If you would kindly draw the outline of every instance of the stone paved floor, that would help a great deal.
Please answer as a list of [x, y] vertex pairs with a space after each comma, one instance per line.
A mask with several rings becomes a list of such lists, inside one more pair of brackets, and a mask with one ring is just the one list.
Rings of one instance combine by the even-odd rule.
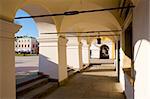
[[87, 69], [82, 73], [77, 74], [71, 78], [69, 80], [67, 84], [57, 89], [52, 93], [46, 97], [44, 98], [47, 99], [125, 99], [123, 93], [122, 95], [122, 90], [119, 83], [117, 81], [116, 74], [114, 70], [114, 68], [112, 64], [105, 64], [101, 65], [94, 65], [91, 67]]

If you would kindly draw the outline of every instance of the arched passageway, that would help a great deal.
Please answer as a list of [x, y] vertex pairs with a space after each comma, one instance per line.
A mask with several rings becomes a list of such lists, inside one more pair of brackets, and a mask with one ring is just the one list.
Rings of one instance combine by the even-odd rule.
[[[95, 31], [101, 29], [103, 30], [120, 29], [120, 27], [119, 23], [116, 18], [112, 13], [114, 13], [115, 12], [110, 12], [106, 11], [106, 12], [95, 14], [97, 13], [90, 13], [80, 14], [76, 16], [67, 16], [53, 17], [35, 18], [35, 21], [37, 25], [39, 33], [39, 39], [40, 45], [39, 43], [40, 51], [40, 59], [39, 63], [40, 67], [39, 66], [39, 71], [50, 76], [51, 78], [56, 79], [60, 82], [66, 79], [67, 78], [67, 74], [66, 70], [67, 66], [66, 57], [66, 46], [67, 40], [65, 36], [66, 35], [54, 34], [53, 36], [45, 33], [56, 32], [60, 31], [61, 32], [69, 31], [72, 32], [77, 31], [75, 32], [81, 31], [79, 32], [86, 31]], [[13, 4], [12, 9], [8, 10], [9, 11], [15, 12], [16, 9], [21, 8], [27, 12], [31, 15], [37, 15], [48, 14], [52, 12], [55, 13], [64, 12], [70, 10], [85, 10], [92, 9], [101, 8], [105, 7], [106, 5], [103, 6], [101, 3], [93, 2], [86, 1], [86, 4], [85, 9], [79, 1], [71, 1], [68, 3], [65, 1], [61, 1], [63, 5], [64, 6], [58, 6], [60, 5], [56, 1], [52, 1], [46, 0], [48, 1], [42, 1], [40, 0], [36, 2], [33, 1], [35, 0], [31, 0], [29, 1], [17, 1]], [[77, 38], [75, 39], [80, 41], [78, 42], [77, 47], [76, 45], [79, 54], [77, 55], [76, 55], [79, 61], [79, 67], [82, 67], [82, 42]], [[13, 92], [11, 97], [15, 98], [15, 95], [13, 91], [15, 90], [14, 82], [15, 84], [14, 77], [12, 77], [13, 79], [11, 79], [14, 83], [9, 86], [13, 87], [10, 93]], [[6, 9], [6, 13], [3, 13], [6, 18], [10, 18], [7, 20], [12, 20], [13, 18], [12, 17], [14, 13], [13, 14], [9, 14]], [[11, 62], [5, 65], [9, 67], [12, 62], [13, 65], [13, 55], [14, 57], [13, 53], [10, 58], [12, 58]], [[114, 4], [111, 3], [107, 4], [111, 6], [115, 5], [119, 5], [116, 3]], [[11, 45], [10, 49], [12, 50], [13, 43], [9, 42], [10, 43], [7, 43]], [[11, 38], [15, 37], [12, 35], [7, 35]], [[103, 0], [102, 3], [108, 3]], [[81, 34], [77, 33], [77, 37]], [[88, 39], [87, 41], [89, 42], [92, 40]], [[11, 66], [10, 70], [14, 68], [12, 67]], [[13, 75], [12, 71], [10, 74]], [[86, 43], [89, 44], [90, 46], [90, 43]], [[69, 4], [72, 3], [71, 5]]]
[[[46, 33], [58, 32], [57, 31], [57, 27], [56, 25], [53, 17], [47, 17], [43, 18], [37, 18], [33, 19], [35, 20], [38, 31], [39, 37], [38, 39], [39, 43], [39, 72], [45, 74], [45, 75], [49, 75], [51, 79], [54, 79], [60, 81], [66, 78], [67, 77], [66, 66], [66, 58], [64, 58], [64, 61], [60, 61], [60, 55], [64, 56], [66, 55], [62, 55], [66, 53], [66, 49], [64, 49], [65, 47], [66, 41], [65, 39], [60, 37], [56, 34], [51, 35], [47, 34], [43, 34]], [[33, 15], [44, 14], [48, 14], [49, 12], [46, 7], [44, 7], [39, 4], [27, 4], [22, 6], [22, 9], [29, 13], [29, 14], [33, 16]], [[60, 72], [64, 72], [64, 75], [60, 75], [59, 71]], [[61, 42], [61, 43], [59, 42], [60, 40]], [[62, 65], [64, 65], [63, 66], [59, 66]], [[63, 67], [64, 66], [64, 68], [60, 68]], [[62, 50], [59, 50], [60, 49]]]
[[[16, 75], [16, 79], [22, 78], [27, 75], [30, 75], [31, 73], [38, 72], [39, 70], [39, 56], [38, 58], [39, 50], [39, 44], [37, 40], [37, 39], [39, 36], [39, 35], [36, 23], [34, 20], [35, 19], [30, 18], [30, 19], [17, 20], [16, 18], [14, 21], [14, 23], [22, 26], [22, 27], [15, 35], [15, 59]], [[27, 16], [31, 16], [28, 13], [21, 9], [20, 9], [16, 12], [16, 16], [15, 17]]]

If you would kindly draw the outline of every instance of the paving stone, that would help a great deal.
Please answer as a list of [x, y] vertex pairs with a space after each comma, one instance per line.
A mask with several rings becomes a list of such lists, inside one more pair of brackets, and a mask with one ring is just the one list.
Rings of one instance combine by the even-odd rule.
[[[70, 79], [66, 85], [59, 88], [52, 93], [48, 95], [45, 99], [125, 99], [120, 85], [117, 81], [116, 73], [114, 70], [114, 66], [109, 64], [108, 67], [105, 63], [105, 65], [96, 65], [96, 67], [94, 67], [94, 65], [91, 67], [86, 69], [84, 72], [76, 74], [75, 76]], [[100, 70], [101, 69], [103, 70]]]

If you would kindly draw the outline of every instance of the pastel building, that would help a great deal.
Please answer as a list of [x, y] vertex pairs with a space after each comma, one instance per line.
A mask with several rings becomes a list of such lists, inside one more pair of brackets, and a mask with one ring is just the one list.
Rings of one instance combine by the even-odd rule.
[[37, 40], [35, 40], [37, 39], [33, 37], [29, 37], [23, 36], [25, 37], [16, 37], [15, 40], [15, 52], [20, 53], [25, 53], [23, 52], [27, 53], [34, 54], [38, 53], [38, 48], [39, 50], [38, 44], [39, 44]]

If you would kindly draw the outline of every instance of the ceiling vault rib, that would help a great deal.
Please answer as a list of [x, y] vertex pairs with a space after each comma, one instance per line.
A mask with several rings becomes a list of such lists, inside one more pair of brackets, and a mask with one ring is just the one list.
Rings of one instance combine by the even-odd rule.
[[122, 9], [126, 9], [133, 8], [136, 6], [131, 5], [133, 6], [116, 7], [110, 8], [97, 9], [93, 10], [77, 11], [69, 11], [62, 13], [49, 14], [43, 15], [29, 16], [17, 17], [14, 19], [21, 19], [34, 18], [44, 17], [55, 16], [67, 16], [80, 14], [85, 13], [99, 12], [104, 11], [108, 11]]

